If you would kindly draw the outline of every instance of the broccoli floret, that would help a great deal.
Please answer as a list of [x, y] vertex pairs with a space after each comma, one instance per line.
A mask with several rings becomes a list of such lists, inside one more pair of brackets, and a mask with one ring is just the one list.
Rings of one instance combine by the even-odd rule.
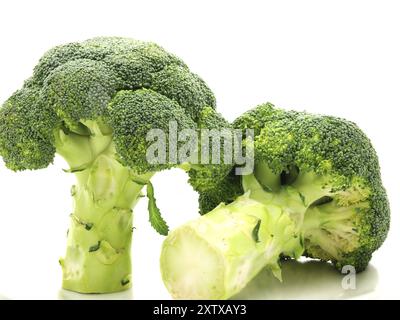
[[[380, 247], [387, 235], [390, 222], [390, 211], [387, 197], [381, 181], [378, 159], [369, 139], [354, 123], [338, 118], [277, 109], [267, 102], [244, 114], [234, 122], [234, 127], [240, 129], [254, 129], [255, 168], [253, 174], [237, 177], [227, 176], [220, 185], [219, 191], [200, 193], [200, 206], [202, 217], [183, 226], [172, 232], [164, 242], [161, 259], [162, 274], [166, 286], [174, 296], [182, 298], [198, 298], [207, 299], [228, 298], [243, 288], [265, 265], [280, 279], [279, 261], [282, 257], [298, 258], [302, 255], [330, 262], [339, 270], [346, 265], [352, 265], [358, 273], [366, 268], [374, 251]], [[197, 257], [201, 270], [190, 262], [189, 252], [196, 252]], [[172, 270], [179, 263], [180, 273]]]
[[152, 129], [160, 129], [167, 133], [169, 128], [169, 121], [176, 121], [179, 130], [195, 128], [196, 124], [188, 114], [185, 109], [176, 102], [155, 91], [148, 89], [141, 89], [134, 91], [119, 91], [108, 106], [109, 122], [113, 130], [116, 149], [123, 164], [132, 168], [137, 168], [138, 173], [144, 173], [150, 171], [157, 171], [169, 168], [177, 164], [164, 163], [156, 164], [150, 164], [144, 156], [149, 146], [149, 142], [146, 139], [146, 134]]
[[[214, 192], [219, 189], [232, 169], [233, 157], [233, 151], [228, 147], [232, 148], [232, 136], [231, 125], [219, 114], [211, 107], [207, 107], [202, 109], [197, 118], [198, 127], [200, 131], [198, 138], [198, 146], [196, 150], [199, 150], [196, 160], [197, 165], [193, 164], [189, 173], [189, 182], [197, 192]], [[205, 162], [209, 165], [204, 166], [204, 155], [206, 158]], [[226, 154], [229, 159], [224, 159]], [[223, 138], [229, 137], [227, 141]], [[212, 162], [217, 159], [217, 163]]]
[[[155, 44], [123, 38], [108, 37], [58, 46], [45, 54], [36, 66], [32, 77], [26, 81], [23, 87], [9, 98], [0, 110], [0, 153], [7, 167], [15, 171], [45, 168], [53, 162], [55, 154], [61, 155], [70, 167], [64, 171], [76, 174], [77, 182], [71, 192], [75, 202], [69, 230], [66, 257], [60, 260], [63, 270], [63, 288], [79, 292], [90, 293], [113, 292], [129, 288], [131, 269], [130, 252], [132, 225], [132, 207], [141, 196], [142, 189], [147, 186], [150, 222], [160, 234], [167, 235], [168, 228], [155, 203], [154, 192], [150, 179], [155, 172], [182, 164], [174, 162], [152, 163], [147, 162], [146, 153], [152, 142], [146, 139], [149, 129], [161, 129], [168, 135], [169, 123], [175, 121], [178, 129], [198, 129], [205, 124], [204, 114], [216, 128], [230, 126], [215, 112], [215, 98], [203, 80], [191, 72], [181, 60]], [[230, 166], [190, 164], [183, 165], [190, 175], [190, 181], [194, 187], [203, 190], [214, 188], [230, 170]], [[166, 150], [167, 155], [174, 152]]]
[[222, 202], [228, 204], [232, 202], [239, 196], [243, 194], [243, 189], [240, 176], [236, 175], [233, 169], [220, 183], [213, 188], [199, 193], [199, 204], [200, 214], [204, 215], [209, 212], [216, 207]]
[[28, 169], [34, 170], [47, 167], [53, 160], [55, 151], [53, 129], [59, 121], [53, 111], [38, 100], [40, 90], [33, 88], [23, 88], [12, 95], [4, 104], [0, 112], [0, 153], [9, 169], [16, 171]]
[[[305, 212], [296, 212], [296, 219], [303, 221], [302, 230], [307, 254], [313, 257], [332, 261], [340, 270], [343, 265], [351, 264], [359, 271], [365, 269], [372, 254], [383, 242], [386, 237], [389, 226], [389, 207], [385, 191], [381, 183], [379, 161], [370, 141], [354, 123], [338, 118], [295, 112], [283, 112], [275, 109], [269, 104], [261, 106], [239, 118], [234, 125], [239, 128], [244, 128], [257, 118], [265, 123], [255, 141], [256, 166], [255, 177], [265, 189], [278, 177], [281, 185], [277, 193], [284, 192], [293, 187], [299, 194], [305, 208]], [[360, 259], [361, 252], [367, 256]], [[258, 163], [263, 167], [257, 171]]]

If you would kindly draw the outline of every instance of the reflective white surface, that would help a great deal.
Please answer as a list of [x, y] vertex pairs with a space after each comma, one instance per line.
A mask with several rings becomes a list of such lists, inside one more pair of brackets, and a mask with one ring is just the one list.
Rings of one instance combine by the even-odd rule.
[[355, 290], [342, 286], [343, 276], [335, 270], [328, 264], [316, 261], [310, 261], [301, 263], [294, 261], [285, 261], [282, 266], [283, 283], [282, 283], [271, 275], [268, 271], [263, 271], [249, 283], [250, 284], [232, 299], [263, 299], [274, 300], [297, 299], [338, 299], [365, 298], [374, 291], [378, 282], [378, 272], [371, 264], [366, 271], [357, 275], [355, 282]]
[[[231, 298], [234, 300], [282, 300], [305, 299], [364, 299], [375, 290], [379, 278], [377, 271], [371, 264], [367, 270], [356, 277], [355, 285], [355, 289], [346, 289], [342, 287], [343, 276], [336, 271], [328, 264], [315, 261], [302, 262], [290, 261], [285, 261], [282, 266], [282, 271], [284, 279], [282, 283], [266, 270], [263, 271], [256, 277], [238, 294]], [[82, 295], [60, 289], [58, 298], [67, 300], [84, 299], [133, 299], [133, 291], [129, 290], [124, 292], [112, 294], [98, 295]]]

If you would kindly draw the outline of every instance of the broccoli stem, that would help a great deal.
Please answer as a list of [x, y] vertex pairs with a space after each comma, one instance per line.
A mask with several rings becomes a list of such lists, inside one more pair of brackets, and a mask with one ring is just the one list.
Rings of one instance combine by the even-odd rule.
[[[66, 255], [60, 262], [63, 272], [63, 288], [69, 290], [81, 293], [107, 293], [121, 291], [131, 287], [131, 249], [132, 227], [132, 209], [141, 195], [142, 184], [135, 183], [132, 179], [132, 171], [119, 163], [115, 157], [115, 151], [110, 137], [105, 136], [98, 132], [89, 136], [81, 136], [70, 132], [66, 135], [61, 131], [56, 137], [57, 151], [66, 159], [77, 179], [77, 184], [72, 188], [71, 193], [74, 200], [74, 207], [68, 233]], [[151, 174], [139, 176], [142, 180], [147, 181], [151, 178]]]
[[274, 192], [266, 191], [255, 176], [256, 175], [247, 175], [242, 177], [242, 183], [244, 191], [249, 193], [250, 198], [268, 206], [272, 205], [281, 208], [295, 223], [298, 229], [300, 228], [308, 207], [304, 200], [304, 196], [296, 189], [290, 186], [282, 186], [278, 192]]
[[327, 260], [335, 261], [340, 258], [341, 252], [352, 252], [358, 245], [358, 237], [355, 225], [357, 213], [369, 206], [362, 202], [341, 206], [345, 201], [335, 198], [336, 194], [329, 182], [329, 177], [323, 177], [311, 172], [299, 173], [296, 180], [290, 185], [277, 186], [277, 177], [260, 167], [255, 173], [242, 177], [243, 195], [228, 205], [222, 204], [210, 212], [172, 232], [164, 242], [161, 258], [161, 268], [163, 279], [169, 291], [177, 298], [204, 299], [226, 299], [237, 293], [264, 267], [268, 268], [280, 279], [279, 257], [299, 258], [306, 250], [309, 255], [316, 255]]
[[271, 205], [267, 206], [253, 200], [247, 194], [238, 198], [235, 202], [228, 205], [222, 204], [209, 213], [175, 230], [168, 236], [163, 245], [161, 257], [161, 269], [163, 279], [168, 289], [174, 298], [197, 299], [226, 299], [239, 292], [260, 270], [266, 266], [280, 279], [279, 257], [283, 253], [297, 258], [303, 251], [300, 239], [297, 235], [296, 227], [291, 219], [279, 207]]
[[74, 200], [74, 210], [71, 216], [71, 221], [68, 234], [67, 247], [65, 258], [61, 260], [63, 271], [63, 288], [82, 293], [102, 293], [119, 291], [130, 288], [131, 264], [132, 211], [131, 209], [140, 194], [141, 186], [130, 181], [130, 173], [128, 169], [122, 166], [114, 159], [108, 155], [102, 154], [88, 168], [81, 172], [77, 172], [78, 184], [74, 186], [72, 192]]
[[[281, 256], [299, 258], [304, 252], [303, 231], [302, 227], [310, 205], [321, 196], [317, 186], [307, 189], [305, 185], [299, 185], [304, 195], [296, 188], [289, 186], [282, 186], [278, 189], [275, 179], [267, 188], [263, 187], [254, 175], [242, 176], [242, 183], [245, 194], [228, 205], [222, 204], [210, 212], [196, 220], [188, 223], [172, 232], [167, 238], [164, 243], [161, 256], [161, 266], [162, 276], [167, 288], [175, 298], [204, 299], [227, 299], [240, 291], [262, 268], [267, 267], [277, 278], [281, 279], [279, 261]], [[263, 175], [264, 180], [269, 182], [272, 174]]]

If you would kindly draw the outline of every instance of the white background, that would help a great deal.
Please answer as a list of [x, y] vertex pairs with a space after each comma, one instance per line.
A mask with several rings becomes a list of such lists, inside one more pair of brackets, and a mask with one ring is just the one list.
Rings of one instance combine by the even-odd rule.
[[[339, 116], [355, 121], [371, 138], [380, 157], [383, 179], [392, 204], [392, 228], [386, 243], [373, 257], [371, 268], [357, 278], [357, 291], [345, 291], [340, 288], [341, 277], [325, 265], [285, 264], [283, 274], [285, 282], [281, 285], [271, 280], [267, 274], [263, 274], [244, 291], [241, 297], [254, 298], [398, 298], [400, 250], [399, 212], [400, 156], [399, 150], [400, 64], [400, 7], [398, 1], [357, 1], [351, 0], [319, 1], [173, 1], [81, 1], [14, 1], [0, 1], [0, 97], [1, 103], [28, 78], [41, 55], [55, 45], [102, 35], [124, 36], [156, 42], [182, 58], [194, 72], [200, 74], [216, 94], [219, 110], [230, 121], [247, 109], [263, 102], [270, 101], [281, 107]], [[57, 260], [64, 252], [66, 230], [71, 209], [69, 190], [75, 180], [60, 170], [67, 166], [58, 158], [53, 166], [37, 172], [12, 173], [0, 161], [0, 296], [7, 298], [76, 298], [80, 296], [59, 291], [61, 275]], [[158, 260], [162, 237], [153, 232], [147, 221], [146, 204], [143, 200], [135, 210], [134, 257], [134, 290], [115, 297], [143, 299], [170, 299], [160, 280]], [[187, 176], [179, 171], [158, 173], [154, 180], [159, 205], [171, 228], [197, 216], [196, 195], [186, 183]]]

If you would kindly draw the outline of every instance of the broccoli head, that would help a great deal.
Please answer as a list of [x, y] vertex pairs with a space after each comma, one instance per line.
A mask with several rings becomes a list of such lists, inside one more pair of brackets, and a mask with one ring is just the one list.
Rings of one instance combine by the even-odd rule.
[[[208, 190], [200, 194], [200, 206], [202, 217], [185, 225], [171, 233], [164, 243], [161, 259], [163, 279], [173, 296], [187, 298], [227, 298], [238, 292], [266, 265], [277, 277], [281, 279], [279, 261], [283, 258], [298, 258], [302, 255], [330, 262], [340, 271], [344, 265], [352, 265], [358, 273], [366, 268], [374, 251], [379, 248], [387, 236], [390, 220], [390, 210], [385, 190], [382, 185], [377, 155], [370, 141], [354, 123], [338, 118], [278, 109], [268, 102], [245, 113], [234, 122], [234, 127], [240, 129], [254, 129], [255, 135], [253, 143], [255, 166], [253, 174], [240, 177], [229, 175], [219, 184], [218, 192]], [[186, 252], [202, 252], [204, 256], [196, 258], [209, 266], [201, 272], [195, 266], [193, 271], [184, 268], [189, 262]], [[173, 270], [176, 263], [180, 265], [180, 274]]]
[[[123, 38], [104, 37], [59, 46], [49, 51], [41, 58], [32, 75], [21, 88], [8, 99], [0, 110], [0, 153], [7, 167], [15, 171], [41, 169], [51, 164], [56, 154], [62, 155], [70, 167], [65, 171], [76, 174], [77, 184], [72, 189], [74, 204], [68, 236], [67, 252], [65, 258], [60, 260], [63, 270], [63, 288], [80, 292], [109, 292], [122, 290], [130, 287], [130, 251], [132, 224], [132, 207], [141, 196], [141, 191], [146, 185], [149, 204], [150, 223], [161, 234], [166, 235], [169, 229], [161, 216], [154, 200], [154, 190], [149, 180], [155, 172], [183, 165], [175, 161], [168, 161], [176, 150], [166, 149], [166, 162], [148, 162], [146, 153], [153, 142], [147, 137], [150, 129], [165, 131], [168, 140], [170, 123], [175, 123], [176, 130], [192, 129], [196, 130], [209, 124], [215, 127], [229, 127], [228, 123], [215, 111], [215, 97], [202, 79], [190, 71], [182, 61], [156, 44]], [[190, 181], [197, 190], [207, 190], [220, 182], [231, 169], [230, 165], [214, 166], [184, 164], [190, 175]]]

